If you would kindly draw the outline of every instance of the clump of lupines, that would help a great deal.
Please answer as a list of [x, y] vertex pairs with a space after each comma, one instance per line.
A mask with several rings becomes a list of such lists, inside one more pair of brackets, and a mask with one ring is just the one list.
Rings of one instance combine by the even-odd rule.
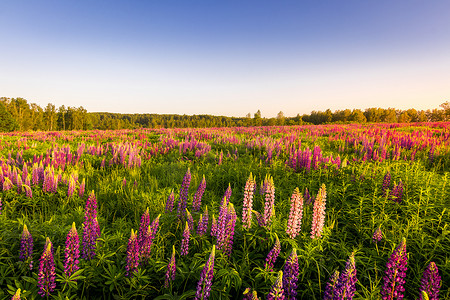
[[164, 283], [165, 288], [168, 288], [170, 283], [175, 280], [176, 267], [175, 254], [175, 246], [173, 246], [173, 250], [171, 258], [167, 266], [167, 270], [165, 276], [165, 285]]
[[321, 188], [319, 189], [318, 193], [314, 202], [313, 212], [313, 216], [311, 234], [311, 238], [314, 238], [321, 237], [325, 219], [326, 197], [326, 188], [325, 184], [322, 184]]
[[187, 220], [186, 222], [186, 226], [183, 232], [183, 237], [181, 247], [181, 255], [184, 256], [188, 254], [189, 248], [190, 231], [189, 226]]
[[326, 285], [325, 289], [324, 296], [323, 300], [331, 300], [335, 299], [335, 293], [336, 289], [335, 289], [337, 282], [339, 278], [339, 272], [337, 269], [330, 278]]
[[72, 226], [67, 236], [66, 240], [65, 257], [64, 268], [64, 272], [66, 276], [70, 276], [80, 268], [78, 266], [80, 253], [79, 252], [79, 238], [77, 230], [74, 221]]
[[85, 220], [83, 223], [83, 232], [82, 253], [82, 257], [88, 260], [92, 259], [95, 255], [96, 244], [97, 240], [100, 236], [100, 229], [97, 218], [97, 201], [93, 190], [88, 198], [86, 203], [85, 214]]
[[288, 222], [287, 223], [286, 233], [288, 234], [290, 238], [294, 238], [299, 234], [301, 230], [301, 226], [303, 211], [303, 198], [298, 188], [296, 188], [293, 193], [291, 197], [291, 204]]
[[178, 206], [177, 214], [180, 219], [184, 218], [185, 211], [187, 206], [188, 192], [189, 187], [191, 179], [191, 177], [190, 168], [189, 167], [183, 179], [182, 184], [180, 190]]
[[356, 289], [355, 285], [357, 281], [356, 274], [356, 268], [355, 264], [354, 253], [352, 253], [349, 258], [346, 264], [345, 270], [340, 274], [339, 278], [336, 283], [335, 288], [334, 295], [334, 299], [353, 299]]
[[33, 240], [32, 236], [28, 230], [26, 225], [24, 223], [23, 230], [21, 237], [19, 255], [19, 259], [22, 261], [29, 263], [29, 269], [31, 270], [33, 266], [32, 256], [33, 252]]
[[203, 178], [197, 189], [197, 190], [193, 197], [193, 203], [192, 208], [194, 211], [198, 211], [200, 210], [202, 197], [205, 191], [206, 186], [206, 182], [205, 177], [203, 174]]
[[398, 299], [400, 300], [404, 298], [403, 292], [405, 291], [404, 286], [407, 268], [406, 238], [403, 238], [401, 242], [394, 251], [387, 262], [385, 275], [383, 278], [383, 286], [381, 292], [382, 298], [383, 300], [390, 299], [388, 300]]
[[200, 279], [197, 285], [197, 289], [196, 293], [195, 300], [205, 300], [209, 298], [211, 290], [213, 276], [214, 274], [214, 270], [215, 250], [215, 246], [214, 244], [210, 255], [203, 269], [201, 274]]
[[275, 234], [276, 239], [273, 247], [269, 252], [266, 258], [265, 263], [265, 269], [269, 271], [273, 271], [273, 266], [279, 255], [281, 250], [281, 245], [278, 236]]
[[421, 283], [420, 290], [421, 294], [419, 299], [424, 300], [423, 293], [424, 291], [430, 300], [439, 300], [439, 290], [441, 286], [441, 279], [438, 268], [434, 262], [430, 262], [423, 274], [421, 279]]
[[252, 217], [253, 197], [255, 185], [255, 181], [253, 177], [251, 172], [247, 180], [244, 191], [243, 209], [242, 214], [242, 224], [244, 228], [249, 229], [251, 226]]
[[297, 285], [299, 272], [299, 268], [297, 252], [295, 248], [294, 248], [291, 253], [286, 262], [283, 271], [283, 280], [284, 294], [287, 299], [296, 299], [297, 293]]
[[379, 227], [374, 231], [373, 235], [372, 240], [376, 243], [381, 241], [383, 237], [383, 235], [380, 227]]
[[389, 171], [385, 174], [383, 181], [382, 188], [383, 197], [387, 195], [387, 191], [390, 189], [391, 179], [391, 175]]
[[257, 293], [257, 291], [253, 290], [253, 292], [251, 288], [246, 288], [243, 293], [243, 300], [258, 300], [261, 298], [258, 298]]
[[131, 234], [128, 243], [127, 247], [126, 268], [126, 276], [132, 277], [135, 272], [137, 272], [137, 270], [139, 263], [139, 248], [137, 236], [135, 232], [131, 228]]
[[44, 251], [40, 259], [39, 265], [38, 278], [38, 283], [37, 285], [39, 289], [38, 293], [43, 297], [49, 295], [54, 290], [56, 286], [55, 279], [55, 267], [53, 255], [52, 250], [52, 244], [47, 238], [47, 243], [46, 243]]
[[285, 298], [283, 284], [283, 279], [282, 281], [283, 276], [283, 272], [279, 270], [277, 278], [275, 282], [272, 286], [268, 295], [267, 296], [266, 300], [284, 300]]
[[[151, 249], [152, 244], [158, 230], [159, 226], [159, 220], [161, 215], [159, 215], [152, 221], [151, 225], [148, 226], [145, 234], [143, 234], [144, 237], [142, 241], [142, 244], [139, 244], [140, 259], [141, 263], [141, 264], [146, 265], [150, 257]], [[139, 243], [139, 239], [138, 242]]]
[[166, 213], [171, 212], [173, 211], [174, 199], [174, 191], [172, 190], [168, 197], [165, 208], [165, 211]]
[[275, 196], [275, 188], [274, 184], [273, 179], [270, 175], [265, 178], [265, 189], [264, 193], [265, 201], [263, 217], [262, 222], [263, 220], [263, 226], [269, 226], [271, 222], [272, 218], [275, 214], [274, 210]]
[[399, 203], [402, 201], [403, 195], [403, 188], [404, 190], [403, 182], [400, 180], [398, 184], [395, 184], [390, 194], [390, 198], [394, 201], [398, 203]]

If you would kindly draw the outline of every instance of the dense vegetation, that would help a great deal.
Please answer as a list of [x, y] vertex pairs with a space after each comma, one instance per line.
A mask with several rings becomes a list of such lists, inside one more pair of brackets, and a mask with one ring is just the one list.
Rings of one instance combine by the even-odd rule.
[[[299, 266], [296, 291], [298, 299], [323, 299], [327, 283], [337, 269], [343, 274], [347, 262], [356, 272], [355, 299], [379, 299], [384, 290], [386, 265], [395, 248], [408, 257], [404, 289], [405, 299], [418, 299], [421, 288], [421, 279], [425, 269], [434, 261], [441, 277], [440, 299], [449, 299], [450, 268], [449, 263], [450, 243], [449, 218], [450, 123], [431, 123], [414, 126], [397, 124], [255, 127], [187, 129], [141, 129], [131, 130], [4, 133], [0, 135], [0, 299], [9, 299], [20, 288], [23, 299], [41, 298], [38, 293], [42, 285], [40, 263], [55, 260], [56, 283], [48, 298], [68, 299], [179, 299], [194, 298], [203, 270], [212, 269], [211, 299], [239, 299], [248, 287], [263, 299], [281, 283], [277, 278], [296, 252]], [[66, 247], [66, 236], [78, 231], [80, 245], [79, 270], [70, 275], [65, 267], [68, 250], [74, 251], [73, 241]], [[292, 202], [302, 200], [301, 228], [293, 229]], [[167, 285], [165, 275], [173, 257], [175, 261], [174, 280]], [[149, 223], [150, 251], [145, 253], [142, 238]], [[27, 256], [24, 246], [24, 231], [25, 240], [32, 236], [33, 253]], [[312, 222], [321, 206], [325, 209], [322, 229], [319, 221]], [[254, 190], [252, 212], [247, 211], [249, 190]], [[377, 243], [372, 235], [381, 229], [381, 238]], [[199, 192], [203, 177], [206, 183], [203, 196]], [[210, 217], [206, 228], [200, 229], [206, 216]], [[221, 228], [232, 235], [222, 235], [216, 232]], [[172, 211], [169, 203], [172, 194], [175, 202]], [[57, 113], [52, 122], [58, 122]]]

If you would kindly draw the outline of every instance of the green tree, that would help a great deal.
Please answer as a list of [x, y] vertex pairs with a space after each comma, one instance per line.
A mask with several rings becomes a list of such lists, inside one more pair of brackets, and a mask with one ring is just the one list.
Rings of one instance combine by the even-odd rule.
[[13, 131], [18, 129], [19, 127], [16, 121], [13, 117], [7, 110], [5, 105], [0, 101], [0, 131], [3, 132], [8, 132]]

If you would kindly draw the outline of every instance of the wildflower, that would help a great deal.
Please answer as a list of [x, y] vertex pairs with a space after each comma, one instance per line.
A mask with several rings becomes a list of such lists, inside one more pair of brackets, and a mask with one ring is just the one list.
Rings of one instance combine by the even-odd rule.
[[194, 229], [194, 221], [192, 216], [188, 210], [186, 208], [186, 214], [187, 220], [189, 227], [190, 231], [193, 231]]
[[227, 206], [229, 202], [231, 197], [232, 193], [231, 185], [229, 184], [224, 194], [224, 196], [221, 201], [220, 205], [221, 207], [225, 200], [226, 204]]
[[171, 212], [172, 212], [174, 203], [174, 194], [173, 190], [172, 190], [168, 197], [166, 204], [165, 211], [166, 213]]
[[184, 256], [188, 254], [189, 247], [190, 231], [189, 226], [187, 220], [186, 222], [186, 226], [183, 233], [183, 238], [181, 246], [181, 255]]
[[45, 247], [44, 251], [40, 259], [39, 265], [38, 280], [38, 285], [37, 283], [39, 289], [38, 293], [43, 297], [45, 296], [49, 296], [51, 292], [55, 289], [56, 285], [55, 280], [55, 267], [53, 255], [52, 250], [52, 243], [48, 240]]
[[33, 240], [32, 236], [28, 230], [26, 225], [24, 223], [23, 230], [21, 237], [19, 255], [19, 259], [22, 261], [27, 261], [29, 264], [29, 268], [31, 271], [33, 264], [32, 256], [33, 252]]
[[65, 258], [64, 268], [64, 272], [66, 276], [70, 276], [80, 268], [78, 266], [80, 253], [79, 252], [79, 238], [77, 230], [74, 221], [72, 227], [69, 232], [66, 239]]
[[11, 300], [19, 300], [21, 299], [20, 294], [21, 294], [21, 290], [19, 287], [16, 291], [16, 292], [13, 296]]
[[398, 203], [399, 203], [402, 201], [403, 195], [403, 191], [404, 187], [403, 186], [403, 182], [400, 180], [398, 184], [394, 185], [394, 186], [390, 194], [390, 199]]
[[355, 285], [357, 280], [356, 275], [356, 268], [355, 264], [354, 253], [352, 253], [347, 261], [345, 270], [340, 274], [339, 278], [336, 283], [334, 291], [334, 298], [337, 299], [349, 299], [349, 300], [353, 299], [355, 291], [356, 290]]
[[286, 231], [289, 236], [293, 239], [294, 238], [299, 234], [301, 230], [301, 226], [303, 210], [303, 198], [301, 194], [300, 193], [298, 188], [296, 188], [293, 193], [291, 197], [291, 206]]
[[438, 300], [439, 298], [439, 290], [441, 286], [441, 278], [439, 274], [439, 270], [434, 262], [430, 262], [430, 263], [424, 272], [421, 280], [421, 284], [420, 289], [421, 293], [420, 300], [424, 300], [422, 293], [425, 292], [430, 300]]
[[396, 299], [403, 299], [404, 286], [407, 268], [406, 238], [404, 238], [394, 251], [387, 262], [385, 275], [383, 278], [384, 283], [381, 292], [383, 300], [387, 299], [391, 300]]
[[144, 241], [147, 237], [148, 226], [150, 225], [150, 219], [149, 212], [149, 208], [147, 207], [145, 212], [143, 213], [141, 217], [141, 221], [138, 233], [138, 242], [140, 249], [142, 246]]
[[97, 201], [95, 195], [93, 190], [86, 201], [85, 216], [85, 222], [84, 220], [83, 225], [82, 258], [89, 260], [95, 256], [96, 242], [100, 236], [100, 230], [97, 218]]
[[214, 215], [213, 214], [212, 218], [211, 233], [210, 231], [211, 236], [216, 237], [217, 237], [217, 221]]
[[243, 227], [247, 229], [251, 228], [252, 214], [251, 214], [253, 203], [253, 195], [255, 186], [255, 182], [253, 178], [252, 173], [250, 173], [249, 177], [247, 180], [244, 190], [243, 210], [242, 215], [242, 219]]
[[197, 234], [202, 235], [206, 233], [208, 227], [209, 219], [208, 213], [207, 206], [206, 207], [204, 214], [201, 214], [199, 220], [197, 230]]
[[198, 211], [200, 210], [202, 197], [205, 191], [206, 186], [206, 182], [205, 177], [203, 174], [203, 178], [200, 184], [199, 185], [197, 190], [194, 196], [193, 197], [193, 203], [192, 207], [194, 211]]
[[275, 282], [272, 286], [268, 295], [266, 299], [269, 300], [283, 300], [285, 299], [283, 286], [283, 282], [282, 280], [283, 276], [283, 272], [279, 270], [277, 278]]
[[382, 232], [380, 227], [378, 227], [375, 231], [372, 238], [374, 243], [380, 242], [382, 240], [383, 236]]
[[218, 219], [216, 232], [217, 242], [217, 248], [223, 251], [230, 256], [232, 247], [236, 221], [237, 217], [233, 204], [231, 203], [228, 204], [228, 208], [226, 205], [227, 201], [225, 200], [223, 204], [219, 213], [219, 217]]
[[69, 179], [68, 193], [68, 197], [72, 197], [74, 193], [75, 185], [75, 181], [73, 177], [71, 175]]
[[127, 250], [126, 265], [126, 276], [132, 277], [133, 273], [137, 272], [137, 270], [139, 263], [139, 247], [136, 233], [135, 233], [132, 228], [130, 238], [128, 242]]
[[188, 167], [188, 169], [183, 179], [182, 185], [181, 185], [177, 212], [180, 219], [184, 218], [184, 214], [187, 206], [188, 193], [191, 177], [190, 169]]
[[170, 283], [175, 280], [176, 265], [175, 256], [175, 246], [173, 246], [173, 250], [171, 258], [168, 265], [167, 264], [167, 269], [165, 277], [165, 285], [164, 283], [165, 288], [168, 288]]
[[275, 189], [272, 177], [268, 176], [265, 180], [266, 180], [265, 193], [265, 204], [263, 218], [263, 225], [265, 226], [269, 226], [271, 221], [272, 217], [274, 217], [274, 211], [275, 193]]
[[214, 244], [210, 255], [203, 269], [201, 274], [200, 279], [197, 285], [197, 289], [196, 293], [195, 300], [205, 300], [209, 298], [211, 289], [214, 272], [215, 247], [215, 245]]
[[312, 200], [312, 196], [311, 198], [308, 188], [305, 188], [305, 191], [303, 195], [304, 201], [307, 205], [311, 204]]
[[140, 256], [140, 260], [143, 265], [147, 264], [149, 260], [151, 251], [151, 247], [159, 227], [159, 223], [160, 215], [158, 215], [147, 228], [146, 232], [143, 236], [142, 244], [139, 244], [139, 239], [138, 241]]
[[32, 191], [29, 185], [25, 184], [23, 184], [22, 187], [25, 191], [25, 193], [26, 197], [31, 198], [32, 198], [32, 195], [33, 197]]
[[298, 258], [297, 253], [295, 247], [291, 253], [286, 262], [283, 271], [283, 280], [284, 294], [287, 299], [296, 299], [297, 293], [297, 286], [299, 270]]
[[124, 186], [125, 187], [127, 182], [125, 176], [122, 181], [122, 186]]
[[257, 295], [257, 291], [252, 291], [252, 289], [250, 288], [246, 288], [243, 293], [244, 297], [243, 296], [243, 300], [260, 300]]
[[384, 196], [388, 195], [387, 194], [388, 189], [390, 189], [391, 179], [391, 175], [389, 171], [385, 174], [383, 181], [382, 188], [383, 197]]
[[323, 300], [333, 300], [335, 297], [335, 290], [337, 282], [339, 278], [339, 272], [337, 269], [330, 278], [329, 282], [326, 285], [324, 296]]
[[275, 262], [279, 255], [281, 250], [281, 245], [277, 235], [275, 233], [276, 240], [274, 246], [270, 251], [267, 256], [265, 262], [265, 269], [271, 271], [273, 271], [273, 267]]
[[83, 197], [85, 190], [85, 179], [83, 178], [82, 182], [79, 187], [79, 197]]
[[311, 238], [321, 237], [322, 232], [324, 224], [325, 217], [326, 195], [326, 189], [325, 184], [322, 184], [321, 188], [320, 188], [318, 193], [314, 202], [313, 212], [313, 216], [311, 234]]

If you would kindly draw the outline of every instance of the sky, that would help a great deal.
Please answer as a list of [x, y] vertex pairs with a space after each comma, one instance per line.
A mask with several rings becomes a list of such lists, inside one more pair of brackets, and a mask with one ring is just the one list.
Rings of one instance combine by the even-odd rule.
[[91, 112], [147, 113], [170, 114], [206, 114], [242, 117], [260, 110], [263, 117], [275, 117], [280, 110], [287, 116], [309, 113], [314, 110], [365, 109], [371, 107], [406, 109], [433, 109], [450, 99], [450, 1], [384, 0], [320, 0], [289, 1], [239, 0], [213, 1], [196, 0], [100, 1], [38, 1], [4, 0], [0, 2], [0, 97], [22, 97], [45, 108], [47, 103], [84, 108]]

